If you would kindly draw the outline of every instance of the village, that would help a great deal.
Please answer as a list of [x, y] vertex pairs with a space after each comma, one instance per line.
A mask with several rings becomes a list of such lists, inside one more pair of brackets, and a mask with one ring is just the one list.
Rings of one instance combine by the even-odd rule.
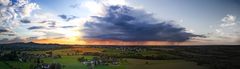
[[[66, 66], [60, 63], [56, 62], [49, 63], [45, 63], [44, 60], [46, 58], [56, 59], [60, 59], [63, 57], [60, 55], [53, 54], [53, 52], [51, 51], [47, 51], [43, 54], [30, 54], [25, 52], [15, 51], [10, 51], [9, 53], [5, 53], [1, 52], [0, 59], [6, 61], [17, 61], [21, 63], [31, 63], [29, 67], [29, 69], [64, 69], [65, 66], [66, 68]], [[83, 64], [87, 66], [90, 69], [94, 69], [95, 66], [102, 65], [106, 65], [104, 66], [111, 65], [118, 65], [120, 63], [120, 59], [112, 57], [100, 56], [101, 57], [97, 56], [94, 56], [90, 59], [88, 59], [83, 56], [81, 57], [80, 57], [75, 61], [78, 61]], [[13, 69], [18, 69], [20, 68], [15, 68], [15, 67], [10, 65], [9, 63], [5, 62], [4, 63]], [[84, 54], [82, 54], [73, 53], [70, 55], [67, 56], [77, 56], [75, 55], [80, 56]], [[87, 55], [86, 53], [83, 55]]]

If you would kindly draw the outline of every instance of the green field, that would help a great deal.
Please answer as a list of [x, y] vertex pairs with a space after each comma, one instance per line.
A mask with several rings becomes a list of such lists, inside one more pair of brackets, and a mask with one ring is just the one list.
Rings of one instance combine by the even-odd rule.
[[77, 62], [77, 58], [81, 56], [63, 56], [62, 58], [56, 59], [48, 58], [44, 59], [43, 58], [44, 62], [49, 63], [55, 63], [56, 62], [61, 64], [65, 66], [65, 68], [63, 69], [74, 69], [81, 68], [86, 69], [87, 67], [79, 62], [78, 60]]
[[[150, 60], [127, 58], [123, 58], [123, 61], [119, 62], [121, 63], [117, 65], [111, 65], [113, 64], [107, 65], [98, 65], [93, 68], [95, 69], [209, 69], [206, 67], [202, 66], [198, 66], [197, 63], [183, 60]], [[105, 50], [104, 54], [115, 55], [124, 55], [119, 53], [123, 52], [119, 50], [109, 49], [103, 49], [89, 48], [91, 49], [86, 48], [80, 49], [82, 48], [75, 48], [73, 49], [65, 49], [53, 50], [52, 53], [58, 55], [62, 55], [61, 58], [51, 58], [51, 57], [40, 59], [45, 63], [51, 64], [52, 63], [61, 63], [59, 64], [63, 65], [63, 69], [88, 69], [87, 65], [85, 65], [78, 61], [78, 58], [83, 57], [84, 57], [89, 60], [91, 60], [94, 56], [75, 55], [68, 55], [65, 53], [74, 53], [74, 51], [78, 50], [82, 52], [80, 53], [89, 52], [100, 52], [104, 50]], [[0, 61], [0, 69], [9, 69], [13, 68], [24, 69], [29, 69], [31, 64], [31, 62], [27, 62], [13, 61], [5, 61], [6, 63], [5, 63], [2, 61]], [[164, 52], [150, 51], [143, 51], [137, 53], [141, 54], [145, 56], [156, 55], [160, 55], [175, 56]], [[24, 52], [35, 54], [43, 54], [49, 51], [26, 51]], [[130, 53], [133, 51], [129, 51], [125, 53]], [[6, 64], [7, 62], [9, 64]]]
[[[151, 60], [133, 59], [127, 59], [127, 62], [121, 63], [123, 64], [115, 65], [110, 65], [106, 66], [102, 65], [96, 66], [95, 69], [208, 69], [205, 67], [196, 65], [196, 63], [192, 62], [190, 62], [182, 60]], [[64, 69], [80, 69], [78, 68], [84, 69], [88, 69], [87, 66], [83, 64], [78, 61], [77, 60], [78, 57], [82, 57], [80, 56], [63, 56], [63, 57], [58, 59], [48, 58], [42, 59], [45, 61], [43, 62], [50, 63], [57, 62], [64, 65], [65, 66]], [[8, 61], [9, 64], [17, 68], [24, 69], [28, 69], [30, 64], [28, 63], [22, 63], [15, 61]], [[0, 62], [1, 67], [0, 69], [11, 69], [7, 66], [2, 62]], [[86, 58], [90, 59], [93, 57], [91, 56], [85, 56]], [[145, 63], [148, 62], [148, 64]]]
[[[30, 63], [24, 63], [17, 61], [5, 61], [7, 63], [3, 63], [5, 62], [3, 61], [0, 61], [0, 69], [11, 69], [11, 67], [9, 66], [13, 66], [13, 68], [27, 69], [29, 69], [30, 65]], [[5, 64], [8, 63], [9, 65]]]
[[2, 62], [4, 61], [0, 61], [0, 69], [10, 69], [7, 65]]
[[[49, 63], [57, 62], [64, 65], [66, 67], [63, 69], [80, 69], [78, 68], [84, 69], [88, 69], [87, 66], [81, 63], [77, 60], [79, 57], [83, 57], [81, 56], [63, 56], [63, 57], [59, 59], [55, 59], [49, 58], [44, 59], [43, 58], [44, 62]], [[95, 69], [123, 69], [125, 68], [121, 65], [117, 65], [115, 66], [113, 65], [105, 66], [101, 65], [103, 66], [96, 66]], [[83, 56], [88, 59], [92, 59], [93, 56]]]
[[[133, 59], [128, 59], [128, 64], [126, 64], [127, 69], [207, 69], [207, 68], [202, 66], [198, 66], [197, 64], [193, 62], [189, 62], [182, 60], [149, 60]], [[149, 64], [146, 64], [146, 60], [148, 63]]]

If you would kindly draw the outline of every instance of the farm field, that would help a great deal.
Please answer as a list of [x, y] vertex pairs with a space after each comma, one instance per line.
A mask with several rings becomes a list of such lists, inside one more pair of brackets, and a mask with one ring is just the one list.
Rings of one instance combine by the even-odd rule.
[[[203, 66], [199, 66], [194, 62], [190, 62], [182, 60], [149, 60], [133, 59], [128, 59], [129, 62], [126, 66], [127, 69], [157, 69], [155, 68], [162, 69], [194, 69], [192, 68], [197, 69], [208, 69], [208, 68]], [[148, 62], [148, 64], [145, 63]]]
[[[162, 68], [173, 69], [193, 69], [191, 68], [198, 69], [209, 69], [203, 66], [199, 66], [195, 64], [197, 63], [191, 62], [190, 62], [182, 60], [150, 60], [134, 59], [125, 59], [128, 61], [118, 65], [101, 66], [96, 66], [95, 69], [147, 69], [145, 68], [150, 69]], [[64, 56], [60, 59], [56, 59], [48, 58], [42, 60], [47, 63], [51, 63], [56, 62], [64, 65], [65, 67], [62, 69], [75, 69], [79, 68], [83, 69], [87, 69], [89, 68], [85, 65], [77, 61], [76, 61], [78, 57], [82, 57], [80, 56]], [[29, 69], [30, 63], [24, 63], [13, 61], [15, 62], [6, 62], [8, 63], [14, 67], [22, 69]], [[1, 62], [0, 61], [0, 65], [2, 65], [0, 69], [11, 69]], [[86, 57], [91, 60], [92, 56], [84, 56]], [[150, 64], [146, 64], [147, 61]]]
[[[0, 46], [3, 51], [0, 51], [1, 57], [0, 63], [1, 69], [36, 69], [40, 68], [53, 69], [79, 69], [77, 68], [86, 69], [157, 69], [213, 69], [226, 68], [231, 69], [238, 68], [238, 61], [232, 61], [239, 59], [239, 55], [235, 54], [239, 52], [239, 47], [230, 47], [226, 46], [218, 47], [211, 47], [205, 46], [201, 47], [195, 46], [178, 47], [174, 46], [165, 47], [137, 46], [71, 46], [51, 45], [42, 45], [45, 47], [40, 50], [39, 48], [31, 49], [27, 48], [30, 46], [21, 45], [24, 47], [20, 47], [19, 46], [20, 50], [14, 49], [4, 47]], [[229, 55], [234, 57], [228, 57]], [[57, 46], [53, 48], [52, 46]]]

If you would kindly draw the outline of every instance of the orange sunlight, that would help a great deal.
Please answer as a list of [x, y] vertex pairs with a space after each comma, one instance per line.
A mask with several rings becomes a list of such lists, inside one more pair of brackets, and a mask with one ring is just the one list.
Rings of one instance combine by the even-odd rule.
[[140, 41], [142, 42], [138, 41], [140, 42], [135, 41], [131, 42], [127, 41], [111, 40], [107, 40], [95, 39], [80, 39], [76, 37], [72, 37], [70, 38], [66, 38], [50, 39], [42, 39], [34, 40], [33, 42], [37, 43], [48, 44], [59, 44], [74, 45], [182, 45], [190, 43], [188, 42], [182, 42], [180, 43], [176, 42], [172, 42], [156, 41]]
[[87, 43], [85, 41], [81, 40], [80, 40], [76, 37], [72, 37], [68, 38], [64, 38], [50, 39], [42, 39], [34, 40], [33, 42], [37, 43], [48, 44], [60, 44], [73, 45], [77, 44], [80, 45], [84, 45]]

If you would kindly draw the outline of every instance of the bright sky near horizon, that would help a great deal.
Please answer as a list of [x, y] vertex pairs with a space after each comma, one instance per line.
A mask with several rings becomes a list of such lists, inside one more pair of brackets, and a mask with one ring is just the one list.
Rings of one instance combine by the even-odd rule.
[[[173, 44], [170, 42], [180, 42], [183, 44], [197, 44], [210, 45], [214, 44], [233, 45], [238, 45], [240, 42], [240, 0], [0, 0], [0, 43], [2, 44], [6, 43], [25, 42], [49, 43], [70, 44], [91, 44], [90, 40], [96, 44], [150, 44], [160, 44], [158, 45]], [[105, 39], [105, 42], [100, 41]]]

